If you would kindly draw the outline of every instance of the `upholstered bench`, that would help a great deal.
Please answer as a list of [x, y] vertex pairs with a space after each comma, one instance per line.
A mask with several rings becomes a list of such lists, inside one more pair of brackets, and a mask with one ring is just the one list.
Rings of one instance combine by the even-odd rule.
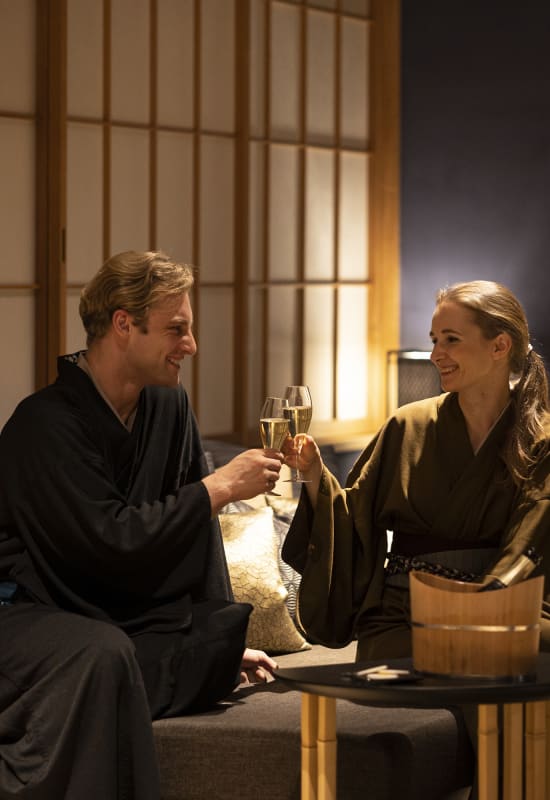
[[[162, 777], [162, 800], [300, 800], [300, 694], [274, 681], [266, 685], [240, 686], [228, 700], [208, 713], [154, 722], [154, 731]], [[338, 799], [343, 800], [464, 800], [469, 794], [474, 761], [469, 739], [460, 716], [446, 709], [408, 709], [359, 706], [346, 701], [337, 701], [338, 744]], [[341, 650], [328, 650], [316, 645], [310, 650], [276, 657], [281, 666], [289, 666], [354, 661], [353, 645]]]
[[[265, 685], [241, 686], [224, 702], [206, 713], [154, 722], [153, 726], [161, 773], [163, 800], [300, 800], [300, 726], [301, 696], [275, 680]], [[338, 800], [466, 800], [473, 773], [473, 753], [460, 715], [444, 709], [433, 710], [368, 707], [339, 700], [337, 712], [338, 740]], [[260, 496], [251, 504], [232, 504], [219, 516], [235, 599], [254, 604], [247, 637], [248, 646], [271, 651], [282, 667], [355, 661], [355, 644], [336, 651], [307, 643], [294, 622], [296, 597], [300, 576], [281, 560], [280, 551], [297, 503], [287, 492], [293, 486], [281, 482], [279, 490], [288, 496], [279, 498]], [[207, 440], [205, 444], [211, 469], [218, 468], [243, 449], [238, 446]], [[325, 446], [323, 456], [335, 474], [346, 473], [356, 453], [339, 453]]]

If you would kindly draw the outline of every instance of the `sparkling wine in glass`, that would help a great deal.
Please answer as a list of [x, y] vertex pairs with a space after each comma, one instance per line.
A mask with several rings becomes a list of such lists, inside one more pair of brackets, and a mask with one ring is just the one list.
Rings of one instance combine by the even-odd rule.
[[312, 404], [311, 395], [308, 387], [304, 385], [292, 385], [286, 387], [284, 397], [288, 403], [288, 408], [284, 409], [284, 414], [288, 421], [290, 435], [296, 439], [296, 444], [298, 451], [296, 462], [296, 472], [291, 479], [294, 482], [307, 482], [302, 477], [298, 468], [298, 459], [300, 450], [303, 442], [299, 434], [305, 434], [309, 429], [312, 417]]
[[[263, 447], [266, 451], [271, 450], [280, 451], [283, 443], [287, 437], [289, 432], [289, 422], [284, 413], [288, 407], [288, 403], [286, 399], [278, 397], [267, 397], [262, 407], [260, 418], [260, 434]], [[281, 496], [273, 491], [268, 491], [267, 495]]]

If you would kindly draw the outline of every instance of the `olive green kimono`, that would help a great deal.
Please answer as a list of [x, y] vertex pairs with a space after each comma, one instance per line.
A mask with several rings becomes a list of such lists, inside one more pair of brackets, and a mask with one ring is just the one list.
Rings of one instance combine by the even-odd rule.
[[365, 449], [351, 471], [345, 490], [327, 469], [323, 468], [316, 508], [312, 509], [304, 490], [283, 550], [283, 558], [303, 575], [298, 599], [299, 621], [311, 639], [336, 648], [360, 635], [366, 619], [380, 607], [384, 592], [387, 530], [399, 535], [400, 541], [411, 535], [441, 539], [441, 550], [463, 549], [474, 543], [498, 548], [496, 561], [489, 571], [497, 576], [532, 543], [543, 558], [542, 568], [546, 575], [545, 596], [550, 590], [550, 455], [543, 457], [537, 467], [537, 488], [521, 491], [515, 488], [499, 452], [514, 415], [512, 405], [504, 412], [477, 453], [473, 452], [456, 394], [445, 394], [399, 408]]

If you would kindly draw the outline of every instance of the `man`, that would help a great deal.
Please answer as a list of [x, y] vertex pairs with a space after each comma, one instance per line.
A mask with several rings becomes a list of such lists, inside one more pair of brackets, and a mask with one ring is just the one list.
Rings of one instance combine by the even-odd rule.
[[277, 665], [263, 653], [244, 649], [250, 605], [233, 602], [216, 514], [227, 502], [251, 497], [274, 486], [282, 463], [260, 450], [248, 450], [211, 475], [207, 471], [196, 423], [178, 376], [182, 360], [196, 352], [189, 292], [193, 283], [192, 270], [160, 253], [126, 252], [110, 258], [83, 291], [79, 309], [87, 335], [87, 352], [60, 358], [57, 382], [22, 401], [0, 435], [0, 796], [4, 800], [156, 800], [160, 793], [150, 719], [208, 708], [235, 688], [241, 670], [262, 674]]

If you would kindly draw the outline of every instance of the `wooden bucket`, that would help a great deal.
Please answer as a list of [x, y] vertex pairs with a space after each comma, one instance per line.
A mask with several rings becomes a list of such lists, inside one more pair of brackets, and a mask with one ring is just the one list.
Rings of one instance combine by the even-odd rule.
[[423, 572], [411, 572], [410, 577], [413, 665], [416, 670], [433, 675], [464, 677], [510, 678], [520, 679], [535, 673], [540, 638], [540, 619], [544, 580], [543, 576], [523, 581], [506, 588], [480, 593], [476, 584], [450, 580]]

